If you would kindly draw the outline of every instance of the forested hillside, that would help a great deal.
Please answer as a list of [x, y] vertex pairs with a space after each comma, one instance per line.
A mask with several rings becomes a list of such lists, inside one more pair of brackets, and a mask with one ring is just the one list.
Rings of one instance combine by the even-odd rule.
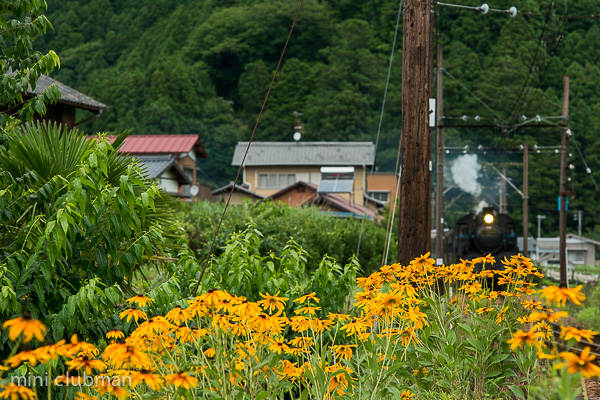
[[[81, 127], [89, 132], [102, 131], [115, 132], [132, 127], [137, 134], [199, 133], [210, 157], [201, 161], [202, 177], [214, 187], [230, 180], [236, 173], [230, 168], [233, 145], [239, 140], [247, 140], [253, 127], [298, 5], [296, 1], [282, 0], [85, 0], [49, 1], [48, 16], [55, 28], [36, 45], [42, 49], [55, 49], [61, 58], [61, 69], [52, 76], [108, 105], [109, 112]], [[570, 176], [569, 231], [577, 231], [571, 210], [583, 209], [583, 233], [600, 236], [600, 195], [592, 178], [600, 182], [600, 161], [596, 158], [600, 145], [600, 19], [589, 17], [598, 13], [597, 0], [489, 1], [491, 8], [506, 9], [514, 4], [521, 14], [514, 18], [498, 13], [481, 14], [472, 10], [438, 7], [437, 29], [444, 49], [444, 95], [446, 123], [489, 127], [447, 128], [446, 133], [448, 147], [487, 148], [477, 155], [480, 163], [516, 163], [523, 159], [517, 145], [560, 146], [560, 128], [531, 128], [539, 114], [540, 124], [561, 123], [563, 75], [570, 74], [569, 124], [575, 139], [570, 141]], [[375, 141], [399, 3], [395, 1], [306, 0], [255, 140], [292, 140], [295, 110], [300, 113], [305, 129], [302, 140]], [[530, 156], [530, 227], [535, 234], [536, 214], [546, 214], [541, 230], [545, 236], [558, 232], [556, 201], [558, 194], [559, 156], [551, 151]], [[378, 170], [394, 170], [401, 123], [401, 31], [391, 74], [377, 157]], [[479, 199], [454, 188], [448, 192], [448, 220], [470, 209]], [[498, 199], [498, 178], [492, 168], [482, 169], [482, 198], [490, 203]], [[509, 210], [519, 219], [521, 197], [509, 187]], [[518, 188], [522, 184], [522, 167], [508, 165], [505, 170]], [[451, 164], [461, 153], [449, 152], [446, 186], [452, 184]], [[465, 0], [464, 4], [479, 6], [480, 2]], [[584, 159], [593, 173], [587, 175]]]

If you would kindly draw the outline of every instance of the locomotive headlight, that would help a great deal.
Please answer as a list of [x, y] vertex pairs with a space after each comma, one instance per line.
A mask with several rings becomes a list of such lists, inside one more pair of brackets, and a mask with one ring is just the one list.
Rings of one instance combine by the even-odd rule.
[[493, 223], [494, 219], [493, 215], [491, 214], [486, 214], [484, 217], [484, 219], [485, 223], [489, 224]]

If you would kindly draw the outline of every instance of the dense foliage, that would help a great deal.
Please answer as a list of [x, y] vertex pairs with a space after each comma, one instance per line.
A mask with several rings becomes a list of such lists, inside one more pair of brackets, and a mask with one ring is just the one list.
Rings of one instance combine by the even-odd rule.
[[[200, 162], [200, 176], [213, 185], [225, 184], [234, 176], [230, 165], [234, 143], [249, 137], [298, 4], [289, 0], [241, 1], [160, 0], [156, 1], [67, 0], [50, 2], [48, 14], [56, 29], [38, 43], [40, 49], [54, 48], [62, 58], [62, 68], [53, 76], [109, 105], [109, 112], [86, 126], [87, 131], [119, 131], [134, 127], [134, 133], [199, 133], [210, 157]], [[599, 145], [595, 133], [600, 127], [600, 99], [596, 85], [600, 78], [599, 26], [596, 18], [585, 18], [596, 13], [596, 0], [581, 0], [560, 5], [553, 0], [494, 1], [493, 8], [505, 9], [515, 4], [521, 13], [515, 18], [492, 12], [486, 15], [467, 10], [438, 6], [437, 26], [444, 51], [445, 124], [462, 123], [458, 116], [467, 115], [472, 126], [494, 124], [496, 128], [446, 128], [447, 146], [496, 148], [478, 156], [480, 162], [521, 162], [521, 152], [511, 153], [521, 143], [555, 146], [561, 144], [559, 128], [530, 128], [539, 114], [545, 123], [560, 123], [561, 110], [563, 74], [571, 75], [569, 122], [578, 145], [596, 180], [600, 182], [600, 164], [595, 155]], [[306, 0], [255, 140], [292, 140], [295, 110], [301, 113], [305, 140], [374, 140], [383, 96], [387, 67], [399, 3], [391, 0], [376, 0], [358, 3], [342, 0]], [[559, 157], [552, 152], [530, 155], [530, 229], [534, 232], [537, 213], [548, 216], [542, 223], [542, 235], [557, 234], [556, 199], [558, 195]], [[379, 170], [393, 170], [401, 122], [401, 48], [396, 49], [377, 159]], [[569, 149], [575, 169], [570, 172], [570, 210], [584, 209], [583, 231], [588, 234], [600, 231], [598, 192], [586, 170], [573, 139]], [[449, 225], [479, 201], [473, 195], [456, 198], [463, 192], [456, 187], [447, 193]], [[483, 172], [485, 185], [481, 198], [490, 203], [497, 202], [499, 177], [490, 167]], [[520, 216], [521, 197], [509, 188], [509, 211]], [[508, 166], [507, 173], [517, 187], [521, 187], [522, 167]], [[450, 167], [457, 154], [448, 154], [447, 187], [452, 183]], [[576, 222], [569, 216], [569, 224], [576, 230]]]
[[0, 94], [0, 128], [2, 132], [0, 140], [4, 140], [4, 129], [6, 125], [12, 118], [20, 120], [32, 120], [34, 113], [45, 114], [47, 103], [55, 102], [60, 95], [56, 85], [52, 85], [40, 93], [30, 98], [24, 96], [25, 92], [35, 90], [40, 75], [50, 73], [55, 67], [60, 65], [59, 56], [52, 50], [42, 52], [33, 50], [33, 44], [34, 40], [45, 33], [50, 24], [44, 13], [46, 9], [46, 0], [24, 0], [4, 2], [0, 3], [0, 73], [1, 77]]
[[[255, 224], [263, 235], [259, 243], [260, 254], [266, 257], [270, 251], [280, 255], [291, 238], [309, 253], [310, 257], [306, 261], [307, 271], [314, 271], [319, 267], [321, 258], [326, 255], [344, 264], [357, 254], [361, 265], [369, 272], [381, 265], [385, 238], [385, 228], [373, 221], [356, 219], [337, 218], [323, 213], [316, 207], [293, 208], [284, 203], [262, 202], [258, 203], [248, 202], [242, 205], [230, 205], [225, 216], [214, 246], [214, 254], [219, 255], [226, 249], [226, 242], [232, 233], [243, 231], [249, 223]], [[190, 241], [190, 248], [195, 251], [200, 261], [206, 258], [224, 208], [224, 203], [197, 202], [192, 204], [182, 204], [179, 215]]]
[[[214, 288], [157, 314], [155, 298], [140, 294], [127, 299], [125, 309], [113, 314], [124, 322], [122, 329], [112, 329], [103, 340], [94, 343], [80, 340], [76, 335], [69, 341], [42, 345], [47, 328], [39, 321], [21, 316], [5, 322], [3, 327], [10, 337], [14, 351], [0, 368], [0, 396], [15, 398], [46, 397], [84, 400], [122, 398], [154, 399], [158, 396], [206, 399], [397, 399], [525, 399], [576, 400], [582, 390], [587, 399], [583, 379], [600, 375], [589, 346], [579, 353], [573, 347], [583, 340], [591, 341], [597, 332], [563, 325], [559, 337], [554, 335], [549, 323], [565, 317], [569, 313], [553, 311], [543, 304], [530, 298], [540, 274], [526, 257], [513, 256], [500, 271], [489, 270], [494, 260], [488, 257], [440, 268], [425, 254], [405, 266], [392, 264], [356, 281], [356, 301], [348, 311], [331, 309], [313, 291], [298, 297], [288, 292], [260, 293], [261, 300], [253, 301], [243, 296]], [[581, 286], [569, 289], [550, 286], [538, 292], [551, 305], [564, 304], [568, 301], [578, 305], [585, 299]], [[47, 376], [50, 385], [28, 385], [26, 372], [34, 376]], [[485, 286], [492, 277], [505, 287], [499, 293]], [[434, 288], [442, 278], [446, 295], [440, 296]], [[479, 261], [486, 267], [480, 273], [473, 270]], [[447, 293], [452, 284], [458, 291], [455, 295]]]
[[[121, 134], [111, 145], [106, 139], [90, 140], [75, 130], [65, 130], [57, 125], [24, 125], [18, 130], [8, 132], [9, 139], [6, 147], [0, 149], [0, 265], [0, 321], [25, 313], [43, 320], [49, 325], [51, 338], [58, 340], [67, 332], [77, 331], [89, 337], [101, 337], [107, 330], [106, 312], [114, 309], [124, 293], [134, 294], [131, 285], [135, 272], [142, 265], [158, 265], [168, 274], [187, 262], [184, 233], [169, 213], [174, 201], [147, 178], [133, 160], [116, 152], [128, 133]], [[7, 339], [5, 335], [0, 338], [0, 353]]]

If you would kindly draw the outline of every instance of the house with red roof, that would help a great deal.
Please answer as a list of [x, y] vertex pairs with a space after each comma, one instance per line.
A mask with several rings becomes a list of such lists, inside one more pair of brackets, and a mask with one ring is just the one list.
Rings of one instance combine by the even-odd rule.
[[210, 198], [210, 187], [198, 184], [197, 179], [197, 159], [202, 158], [208, 158], [207, 154], [198, 135], [194, 134], [183, 134], [179, 135], [131, 135], [126, 138], [118, 152], [130, 154], [142, 162], [150, 178], [155, 179], [160, 187], [168, 193], [185, 200], [206, 199]]

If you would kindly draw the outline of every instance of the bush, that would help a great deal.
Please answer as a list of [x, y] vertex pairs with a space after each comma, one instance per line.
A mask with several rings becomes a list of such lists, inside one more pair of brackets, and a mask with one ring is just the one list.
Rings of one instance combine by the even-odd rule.
[[[344, 263], [355, 255], [358, 248], [359, 234], [361, 230], [362, 220], [333, 217], [325, 214], [315, 207], [304, 207], [294, 208], [282, 203], [266, 202], [247, 202], [242, 205], [230, 205], [228, 209], [215, 243], [215, 254], [220, 254], [226, 246], [226, 240], [232, 233], [244, 230], [250, 221], [260, 228], [263, 235], [260, 245], [260, 254], [266, 254], [270, 251], [280, 255], [290, 238], [309, 253], [312, 257], [307, 260], [306, 269], [311, 272], [317, 269], [323, 256], [327, 255]], [[188, 234], [191, 248], [196, 252], [199, 260], [205, 260], [225, 204], [220, 203], [196, 202], [191, 204], [183, 204], [180, 209], [179, 216]], [[385, 227], [381, 227], [377, 222], [366, 220], [364, 226], [360, 248], [357, 259], [367, 271], [377, 269], [381, 264], [385, 234]]]

